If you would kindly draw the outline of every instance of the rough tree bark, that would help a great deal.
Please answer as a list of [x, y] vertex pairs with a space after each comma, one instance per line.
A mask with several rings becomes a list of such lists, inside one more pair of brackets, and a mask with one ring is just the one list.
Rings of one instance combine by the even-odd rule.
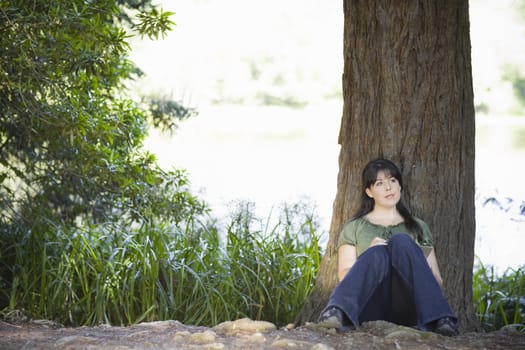
[[343, 90], [344, 104], [339, 139], [341, 147], [339, 158], [339, 171], [329, 239], [316, 281], [316, 286], [296, 320], [297, 324], [316, 320], [336, 283], [337, 240], [343, 224], [357, 208], [360, 194], [360, 171], [369, 160], [380, 157], [390, 158], [400, 166], [405, 180], [404, 199], [410, 209], [428, 223], [433, 233], [436, 252], [445, 284], [445, 295], [458, 315], [462, 330], [478, 329], [472, 302], [472, 275], [475, 234], [474, 179], [475, 129], [471, 65], [468, 0], [372, 1], [344, 0], [344, 59]]

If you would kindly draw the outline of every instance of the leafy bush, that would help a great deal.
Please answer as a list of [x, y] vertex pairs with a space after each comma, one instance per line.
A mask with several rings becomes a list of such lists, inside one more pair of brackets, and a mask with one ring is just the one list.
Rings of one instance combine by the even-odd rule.
[[494, 267], [486, 267], [480, 262], [477, 263], [473, 276], [473, 298], [476, 312], [483, 328], [487, 331], [497, 330], [504, 326], [511, 326], [521, 330], [525, 330], [525, 265], [517, 269], [508, 269], [499, 277], [495, 271]]
[[[187, 179], [179, 172], [166, 172], [159, 167], [154, 156], [142, 149], [149, 123], [164, 129], [173, 129], [178, 121], [194, 114], [193, 110], [181, 106], [176, 102], [151, 97], [138, 99], [127, 86], [142, 74], [129, 58], [130, 50], [129, 40], [132, 33], [156, 38], [164, 35], [176, 24], [169, 19], [173, 13], [164, 11], [150, 1], [119, 0], [101, 1], [69, 0], [46, 1], [0, 0], [0, 73], [2, 80], [0, 87], [0, 225], [25, 226], [24, 230], [41, 232], [66, 223], [69, 227], [80, 222], [96, 224], [122, 217], [148, 216], [165, 217], [165, 209], [195, 199], [187, 192], [167, 192], [168, 196], [185, 196], [172, 199], [164, 195], [166, 189]], [[168, 216], [187, 214], [171, 210]]]

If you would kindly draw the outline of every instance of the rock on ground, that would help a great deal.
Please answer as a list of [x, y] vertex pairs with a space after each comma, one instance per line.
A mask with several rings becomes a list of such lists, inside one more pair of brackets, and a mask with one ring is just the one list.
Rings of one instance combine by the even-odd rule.
[[525, 349], [525, 334], [511, 330], [486, 333], [468, 333], [455, 337], [446, 337], [427, 332], [423, 332], [381, 321], [368, 322], [357, 330], [341, 334], [318, 328], [314, 323], [293, 329], [278, 328], [272, 323], [247, 319], [240, 319], [223, 323], [211, 328], [185, 325], [177, 321], [148, 322], [126, 327], [101, 326], [65, 328], [47, 321], [34, 321], [21, 324], [11, 324], [0, 321], [0, 349], [98, 349], [102, 350], [147, 349], [280, 349], [316, 350], [355, 349], [367, 350], [378, 349], [404, 349], [408, 350], [425, 349], [460, 349], [464, 350], [485, 349], [495, 350], [502, 349], [521, 350]]

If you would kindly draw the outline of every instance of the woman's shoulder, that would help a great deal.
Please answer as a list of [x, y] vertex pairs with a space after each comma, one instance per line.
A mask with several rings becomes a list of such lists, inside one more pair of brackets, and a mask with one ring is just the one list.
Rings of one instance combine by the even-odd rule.
[[364, 232], [368, 232], [367, 223], [365, 219], [361, 217], [354, 217], [347, 220], [344, 224], [340, 234], [339, 243], [339, 247], [343, 244], [347, 244], [357, 246], [360, 239], [358, 239]]
[[422, 230], [429, 230], [429, 228], [426, 222], [420, 218], [415, 216], [413, 217], [416, 222], [421, 226]]
[[425, 245], [429, 245], [429, 246], [433, 245], [433, 239], [431, 231], [429, 227], [425, 221], [420, 218], [416, 217], [414, 217], [414, 219], [419, 225], [422, 231], [422, 235], [423, 235], [421, 244]]

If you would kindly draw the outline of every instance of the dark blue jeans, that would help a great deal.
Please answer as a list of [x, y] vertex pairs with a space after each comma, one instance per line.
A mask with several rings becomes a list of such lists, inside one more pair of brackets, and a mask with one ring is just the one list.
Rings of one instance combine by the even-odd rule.
[[333, 291], [326, 308], [334, 306], [340, 308], [356, 328], [363, 322], [374, 320], [383, 320], [406, 326], [422, 326], [443, 317], [457, 318], [446, 300], [420, 248], [408, 234], [396, 234], [389, 240], [387, 245], [380, 245], [371, 247], [361, 254], [344, 278]]

